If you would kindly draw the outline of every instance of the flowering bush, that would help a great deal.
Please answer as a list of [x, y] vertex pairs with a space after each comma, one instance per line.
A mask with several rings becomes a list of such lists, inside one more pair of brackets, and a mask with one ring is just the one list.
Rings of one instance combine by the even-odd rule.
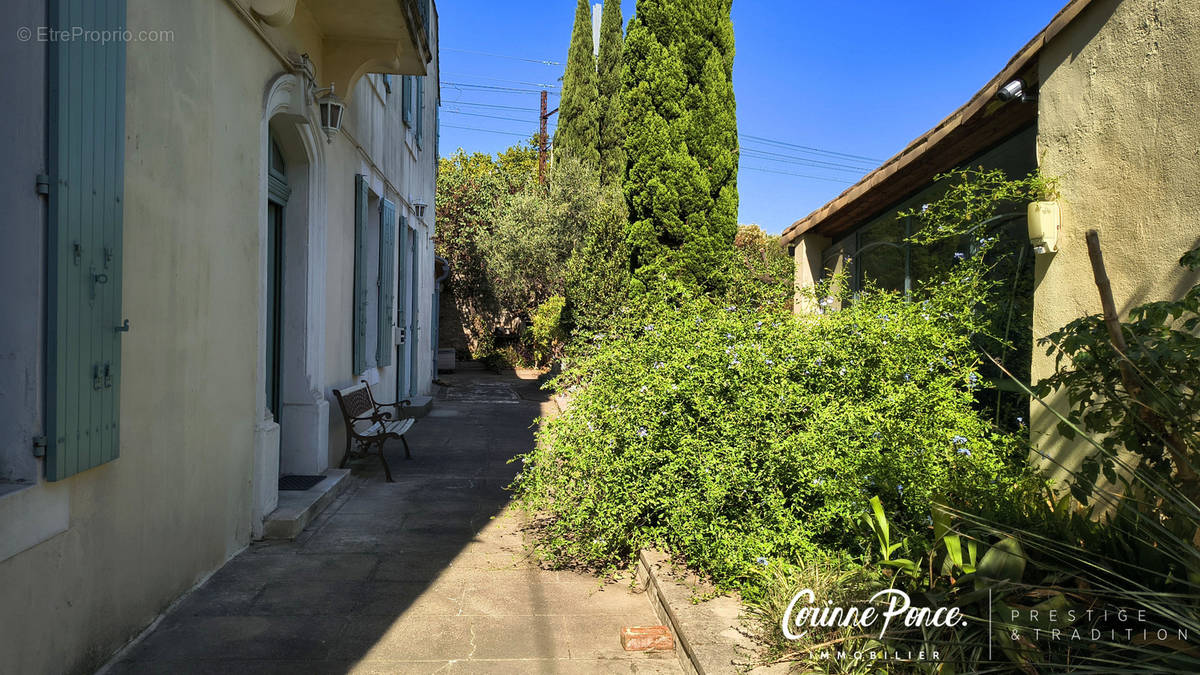
[[[793, 560], [822, 548], [860, 549], [863, 503], [880, 494], [898, 524], [923, 525], [934, 497], [965, 505], [983, 503], [1021, 484], [1020, 453], [1011, 437], [999, 434], [972, 407], [972, 392], [980, 382], [970, 336], [974, 325], [972, 276], [951, 275], [911, 303], [888, 291], [866, 292], [840, 310], [797, 318], [781, 303], [738, 303], [699, 297], [665, 299], [640, 311], [626, 310], [608, 334], [597, 334], [556, 383], [574, 394], [573, 404], [563, 415], [545, 421], [516, 486], [524, 505], [545, 515], [541, 550], [552, 561], [607, 567], [623, 564], [641, 547], [655, 545], [677, 554], [724, 586], [753, 586], [765, 559]], [[739, 299], [763, 297], [752, 279]]]

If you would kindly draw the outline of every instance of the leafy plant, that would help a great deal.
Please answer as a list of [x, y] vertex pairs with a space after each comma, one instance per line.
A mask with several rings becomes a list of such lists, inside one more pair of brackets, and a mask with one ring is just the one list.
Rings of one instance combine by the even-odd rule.
[[923, 521], [933, 494], [948, 495], [963, 504], [988, 504], [1004, 493], [1027, 489], [1021, 446], [999, 433], [971, 407], [977, 360], [971, 346], [972, 311], [957, 283], [936, 284], [910, 302], [891, 292], [866, 293], [840, 311], [795, 317], [779, 299], [777, 286], [755, 275], [735, 257], [716, 273], [729, 280], [730, 293], [720, 298], [679, 295], [618, 314], [611, 330], [574, 352], [557, 385], [574, 393], [573, 405], [562, 415], [542, 422], [537, 450], [529, 455], [516, 487], [524, 505], [548, 517], [540, 548], [551, 561], [604, 567], [625, 564], [639, 547], [658, 544], [725, 586], [753, 591], [759, 559], [797, 560], [821, 550], [853, 549], [865, 495], [880, 494], [896, 520], [910, 528]]
[[798, 662], [810, 670], [831, 673], [876, 673], [885, 668], [884, 659], [865, 659], [857, 660], [830, 658], [830, 654], [838, 651], [859, 652], [882, 651], [886, 645], [852, 626], [808, 627], [803, 636], [796, 640], [789, 639], [782, 631], [783, 621], [798, 594], [807, 589], [823, 604], [827, 601], [837, 607], [863, 607], [865, 599], [887, 584], [887, 580], [873, 568], [864, 566], [861, 560], [843, 554], [819, 553], [793, 563], [776, 561], [765, 564], [759, 572], [760, 581], [755, 585], [763, 590], [747, 598], [748, 618], [759, 641], [768, 647], [761, 660]]
[[[860, 573], [906, 590], [923, 606], [961, 608], [968, 622], [959, 626], [910, 628], [889, 633], [882, 646], [899, 652], [938, 651], [936, 662], [887, 663], [888, 670], [904, 672], [1199, 672], [1200, 652], [1193, 643], [1200, 630], [1200, 513], [1187, 470], [1197, 446], [1196, 373], [1196, 363], [1197, 288], [1178, 299], [1137, 307], [1119, 327], [1128, 348], [1117, 350], [1099, 316], [1077, 320], [1046, 341], [1059, 357], [1058, 372], [1031, 392], [1024, 377], [1013, 378], [1012, 385], [1059, 418], [1061, 432], [1091, 444], [1094, 456], [1078, 471], [1066, 470], [1069, 493], [1011, 490], [986, 503], [963, 504], [956, 495], [932, 495], [929, 520], [923, 525], [907, 514], [890, 517], [897, 507], [885, 489], [865, 502], [863, 541], [871, 551]], [[990, 209], [971, 187], [950, 197], [977, 223]], [[814, 658], [810, 643], [781, 644], [777, 635], [773, 655], [792, 648], [792, 657], [816, 669], [828, 663]], [[988, 272], [988, 242], [975, 239], [983, 253], [950, 277], [960, 279]], [[947, 212], [930, 207], [932, 230], [941, 218], [948, 237], [970, 233], [972, 225], [954, 224]], [[1071, 409], [1060, 412], [1044, 397], [1065, 390]], [[1051, 190], [1029, 180], [1018, 198], [1044, 196]], [[774, 576], [760, 597], [771, 598], [791, 582]], [[1200, 251], [1191, 251], [1179, 262], [1192, 270], [1200, 259]], [[1108, 475], [1110, 486], [1095, 490], [1099, 473]], [[1004, 194], [1010, 188], [997, 185], [992, 194]], [[805, 572], [802, 579], [820, 578], [821, 573]], [[1012, 375], [997, 359], [996, 371]], [[1071, 494], [1089, 498], [1081, 505]]]
[[565, 298], [560, 295], [555, 295], [543, 302], [533, 313], [531, 330], [535, 359], [538, 364], [544, 364], [553, 357], [557, 355], [567, 337], [567, 333], [563, 326], [564, 318]]
[[[927, 579], [914, 574], [894, 579], [935, 605], [955, 604], [965, 609], [973, 624], [959, 629], [933, 629], [892, 637], [893, 648], [911, 649], [915, 643], [939, 648], [944, 660], [973, 671], [1011, 669], [1027, 672], [1195, 672], [1200, 666], [1200, 652], [1189, 641], [1200, 629], [1200, 511], [1185, 472], [1179, 472], [1168, 447], [1174, 437], [1184, 447], [1195, 448], [1196, 411], [1192, 406], [1193, 387], [1181, 383], [1188, 375], [1162, 367], [1194, 353], [1194, 335], [1171, 335], [1195, 329], [1195, 287], [1181, 299], [1137, 307], [1120, 327], [1129, 348], [1117, 350], [1099, 316], [1074, 321], [1047, 341], [1060, 352], [1059, 370], [1037, 388], [1043, 394], [1067, 388], [1072, 406], [1064, 415], [1041, 395], [1034, 400], [1059, 419], [1060, 430], [1093, 446], [1093, 457], [1079, 471], [1067, 470], [1069, 494], [1013, 505], [1004, 513], [935, 505], [931, 535], [908, 537], [904, 544], [920, 554], [916, 567], [929, 570]], [[879, 565], [889, 566], [895, 546], [887, 536], [880, 540]], [[962, 551], [964, 541], [982, 555], [974, 569]], [[1096, 481], [1101, 470], [1111, 475], [1108, 489], [1096, 492]], [[1199, 256], [1191, 251], [1180, 261], [1185, 267]], [[887, 522], [878, 508], [872, 508], [874, 522]], [[1146, 395], [1156, 396], [1157, 408], [1144, 403]], [[1147, 425], [1145, 411], [1159, 418]], [[1163, 454], [1145, 453], [1148, 446]]]
[[618, 189], [601, 187], [597, 169], [567, 155], [558, 159], [552, 172], [549, 190], [541, 190], [536, 181], [536, 154], [527, 146], [517, 146], [492, 158], [486, 155], [458, 153], [442, 161], [438, 192], [439, 224], [437, 252], [449, 260], [452, 272], [449, 287], [460, 312], [473, 354], [479, 359], [521, 337], [521, 326], [528, 326], [536, 309], [554, 295], [565, 296], [571, 305], [561, 324], [568, 329], [573, 318], [597, 326], [622, 298], [628, 273], [627, 255], [621, 256], [625, 220], [624, 203]]
[[[913, 230], [908, 242], [912, 273], [917, 280], [930, 280], [948, 265], [965, 265], [979, 274], [979, 286], [986, 294], [986, 301], [977, 303], [979, 329], [974, 338], [976, 349], [995, 356], [1008, 374], [1028, 385], [1031, 371], [1034, 266], [1025, 228], [1025, 215], [1028, 202], [1052, 199], [1057, 195], [1057, 181], [1036, 171], [1024, 177], [1008, 177], [1002, 170], [978, 168], [961, 168], [934, 177], [945, 191], [930, 203], [898, 214], [898, 219], [909, 219]], [[1009, 376], [987, 360], [980, 369], [983, 383], [975, 398], [980, 410], [990, 410], [997, 427], [1021, 434], [1030, 400], [1008, 383]]]
[[480, 153], [469, 154], [461, 150], [440, 160], [437, 182], [436, 200], [438, 223], [435, 245], [436, 252], [450, 263], [450, 276], [446, 283], [463, 320], [463, 326], [472, 354], [481, 357], [491, 353], [495, 329], [504, 322], [504, 311], [497, 295], [484, 243], [489, 236], [501, 207], [510, 195], [525, 190], [536, 177], [536, 150], [531, 144], [520, 144], [494, 157]]
[[[1200, 322], [1200, 283], [1178, 299], [1147, 303], [1134, 308], [1119, 327], [1127, 347], [1123, 354], [1112, 343], [1102, 315], [1079, 318], [1040, 341], [1056, 359], [1055, 373], [1038, 384], [1037, 393], [1045, 398], [1055, 392], [1065, 392], [1070, 410], [1058, 426], [1060, 434], [1073, 439], [1080, 427], [1099, 440], [1106, 453], [1094, 453], [1083, 462], [1081, 479], [1073, 483], [1075, 498], [1086, 504], [1101, 473], [1112, 483], [1126, 483], [1127, 467], [1142, 459], [1158, 478], [1179, 485], [1193, 502], [1200, 501], [1200, 483], [1197, 479], [1197, 460], [1200, 454]], [[1200, 268], [1200, 248], [1187, 252], [1178, 263], [1192, 272]], [[1122, 460], [1117, 450], [1129, 451], [1136, 460]]]
[[901, 540], [893, 543], [889, 524], [880, 499], [876, 496], [871, 498], [870, 503], [871, 511], [863, 516], [864, 521], [875, 535], [879, 544], [881, 558], [880, 563], [884, 565], [907, 573], [911, 576], [917, 576], [921, 573], [917, 563], [905, 558], [893, 558], [896, 551], [904, 546], [905, 542]]

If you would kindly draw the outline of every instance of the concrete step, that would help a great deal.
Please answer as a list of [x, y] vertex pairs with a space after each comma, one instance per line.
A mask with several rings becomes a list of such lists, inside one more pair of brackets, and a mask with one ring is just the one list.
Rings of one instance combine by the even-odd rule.
[[280, 491], [278, 506], [264, 521], [264, 539], [293, 539], [332, 502], [350, 484], [350, 469], [330, 468], [323, 473], [327, 477], [307, 491]]
[[409, 416], [413, 418], [419, 418], [427, 416], [432, 409], [433, 399], [431, 396], [414, 396], [406, 399], [410, 401], [411, 405], [405, 407], [405, 411], [410, 413]]

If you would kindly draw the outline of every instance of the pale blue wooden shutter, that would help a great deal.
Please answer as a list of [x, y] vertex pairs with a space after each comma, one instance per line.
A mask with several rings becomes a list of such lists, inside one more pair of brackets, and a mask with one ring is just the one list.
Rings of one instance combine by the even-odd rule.
[[412, 85], [413, 77], [406, 75], [402, 77], [401, 91], [402, 105], [402, 117], [403, 123], [407, 126], [412, 126]]
[[378, 327], [376, 353], [376, 364], [381, 367], [390, 366], [393, 347], [392, 327], [394, 322], [395, 280], [394, 274], [396, 223], [396, 205], [385, 198], [381, 203], [381, 218], [379, 260], [379, 286]]
[[[124, 165], [125, 45], [120, 39], [106, 42], [76, 39], [55, 41], [48, 44], [48, 165], [50, 188], [48, 211], [46, 400], [46, 479], [54, 482], [119, 457], [119, 397], [121, 372], [122, 298], [122, 238]], [[51, 0], [48, 5], [48, 25], [53, 30], [118, 31], [125, 29], [125, 0], [94, 0], [90, 2]]]
[[[400, 216], [398, 232], [398, 257], [397, 274], [398, 283], [396, 284], [397, 302], [396, 324], [404, 329], [405, 337], [405, 350], [411, 341], [411, 327], [408, 323], [408, 313], [406, 305], [409, 273], [406, 253], [409, 237], [409, 229], [406, 216]], [[402, 358], [398, 358], [397, 367], [397, 381], [401, 383], [408, 363]], [[398, 386], [398, 394], [401, 394]]]
[[366, 228], [368, 215], [369, 187], [365, 176], [358, 174], [355, 178], [355, 218], [354, 291], [353, 328], [353, 369], [357, 375], [367, 370], [367, 319], [369, 292], [367, 281]]
[[416, 108], [415, 137], [418, 148], [423, 148], [424, 96], [424, 91], [425, 77], [416, 77]]
[[419, 358], [418, 340], [419, 318], [419, 300], [418, 291], [420, 286], [418, 274], [419, 270], [418, 248], [415, 228], [412, 233], [410, 245], [411, 249], [411, 272], [410, 279], [411, 303], [411, 310], [409, 319], [411, 327], [410, 337], [411, 347], [409, 351], [410, 396], [416, 396], [418, 392], [417, 378]]

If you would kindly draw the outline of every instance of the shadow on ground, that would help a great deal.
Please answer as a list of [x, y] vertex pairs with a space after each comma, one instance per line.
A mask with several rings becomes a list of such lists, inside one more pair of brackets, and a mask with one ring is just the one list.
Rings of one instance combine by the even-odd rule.
[[657, 623], [647, 597], [620, 584], [603, 587], [592, 577], [540, 569], [523, 543], [520, 514], [509, 509], [509, 486], [519, 467], [509, 460], [533, 447], [533, 422], [553, 405], [535, 382], [471, 370], [451, 375], [430, 416], [418, 421], [408, 436], [414, 459], [405, 462], [401, 444], [386, 448], [396, 482], [386, 484], [378, 459], [368, 458], [355, 463], [353, 486], [293, 542], [257, 542], [222, 568], [164, 618], [158, 627], [111, 668], [110, 673], [409, 673], [440, 672], [555, 673], [680, 672], [674, 654], [629, 654], [620, 649], [619, 627]]

